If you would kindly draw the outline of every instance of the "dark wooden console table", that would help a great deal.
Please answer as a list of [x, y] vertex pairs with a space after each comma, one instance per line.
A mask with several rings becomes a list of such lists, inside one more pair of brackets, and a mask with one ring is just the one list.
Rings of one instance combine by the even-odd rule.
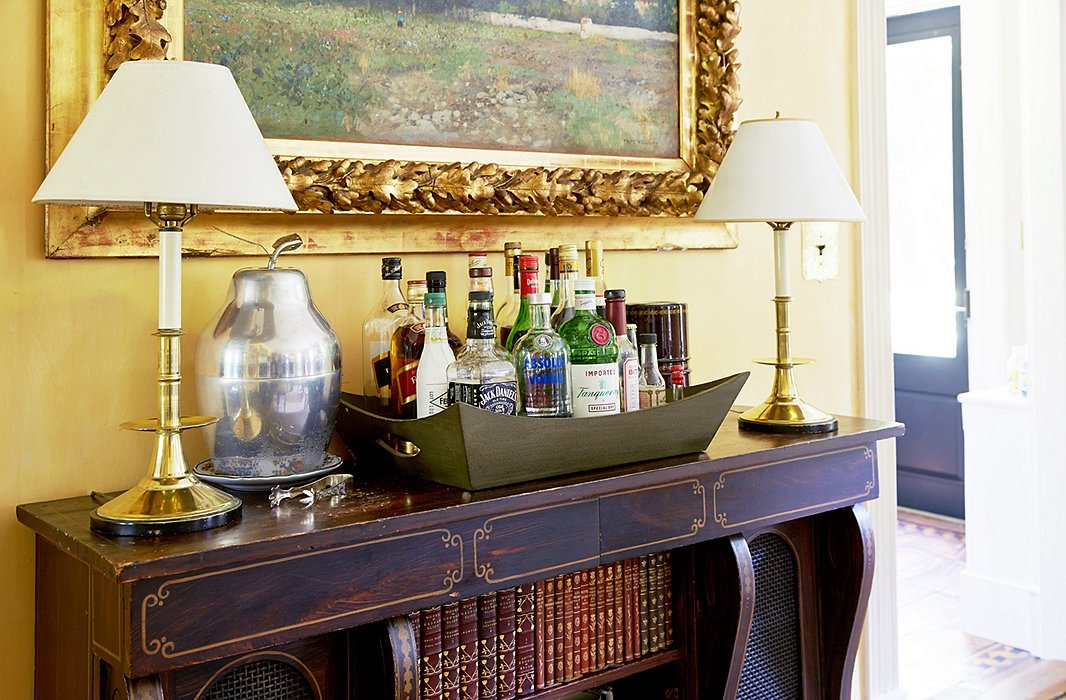
[[[272, 511], [261, 494], [247, 497], [241, 522], [205, 533], [156, 539], [107, 538], [88, 530], [92, 498], [80, 497], [19, 506], [18, 519], [36, 532], [36, 696], [39, 700], [186, 699], [203, 698], [213, 680], [243, 660], [263, 655], [289, 661], [312, 679], [317, 698], [367, 698], [355, 671], [366, 662], [351, 636], [368, 624], [390, 616], [651, 552], [673, 550], [676, 647], [639, 698], [788, 697], [765, 688], [791, 688], [805, 698], [846, 698], [873, 570], [873, 539], [862, 502], [878, 496], [876, 441], [901, 435], [903, 426], [841, 417], [839, 432], [825, 436], [780, 436], [740, 432], [731, 414], [706, 453], [473, 493], [357, 469], [356, 494], [335, 506], [304, 509], [292, 502]], [[576, 687], [528, 697], [562, 698]], [[611, 679], [625, 679], [626, 667], [611, 670]]]

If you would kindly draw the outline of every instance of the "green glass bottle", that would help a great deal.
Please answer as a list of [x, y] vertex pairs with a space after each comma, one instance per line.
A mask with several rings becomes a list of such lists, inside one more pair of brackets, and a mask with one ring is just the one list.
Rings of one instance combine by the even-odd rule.
[[620, 413], [620, 395], [618, 369], [618, 350], [614, 332], [608, 323], [596, 313], [595, 280], [585, 278], [575, 281], [575, 308], [573, 317], [562, 325], [558, 331], [570, 349], [572, 407], [574, 417], [588, 417]]
[[517, 262], [521, 288], [520, 291], [521, 301], [518, 313], [513, 325], [508, 335], [505, 347], [509, 352], [513, 352], [518, 342], [531, 328], [532, 312], [528, 296], [539, 292], [539, 259], [533, 255], [520, 255]]

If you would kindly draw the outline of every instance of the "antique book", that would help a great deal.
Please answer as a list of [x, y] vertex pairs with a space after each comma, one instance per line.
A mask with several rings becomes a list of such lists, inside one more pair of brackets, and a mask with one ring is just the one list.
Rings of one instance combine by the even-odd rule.
[[546, 579], [545, 584], [544, 613], [545, 617], [545, 643], [543, 664], [545, 674], [544, 687], [553, 687], [556, 682], [556, 604], [556, 577]]
[[497, 673], [498, 679], [496, 700], [515, 700], [517, 687], [516, 682], [517, 659], [516, 632], [516, 614], [517, 604], [515, 587], [497, 591]]
[[497, 597], [495, 593], [489, 593], [478, 596], [478, 654], [479, 700], [497, 700], [498, 675], [497, 650]]
[[568, 617], [565, 603], [566, 599], [564, 588], [567, 577], [560, 575], [555, 577], [555, 594], [556, 598], [555, 611], [556, 618], [555, 623], [555, 649], [554, 662], [555, 670], [554, 679], [556, 684], [564, 683], [565, 679], [565, 667], [568, 649], [565, 645], [566, 631]]
[[[590, 671], [591, 628], [589, 623], [591, 595], [590, 570], [584, 570], [578, 573], [579, 577], [580, 605], [580, 642], [579, 646], [580, 662], [575, 659], [575, 664], [580, 663], [580, 674], [587, 675]], [[578, 674], [577, 667], [574, 675]]]
[[661, 649], [661, 639], [660, 634], [662, 627], [660, 616], [661, 610], [661, 595], [658, 559], [656, 554], [647, 555], [648, 561], [647, 570], [648, 574], [649, 640], [649, 652], [654, 653]]
[[414, 647], [420, 656], [421, 650], [421, 611], [413, 611], [415, 612], [408, 613], [407, 616], [410, 622], [414, 639]]
[[421, 700], [440, 700], [442, 696], [442, 610], [440, 606], [423, 609], [420, 615], [421, 628], [420, 633], [420, 641], [421, 653], [420, 660]]
[[517, 696], [532, 695], [535, 691], [535, 651], [536, 647], [535, 602], [534, 584], [527, 584], [518, 587], [516, 591], [515, 641], [516, 647], [516, 674], [515, 681]]
[[442, 666], [441, 676], [442, 700], [459, 700], [460, 677], [459, 670], [460, 659], [459, 654], [460, 638], [459, 631], [460, 605], [458, 600], [442, 605], [442, 648], [441, 652]]
[[658, 642], [656, 650], [661, 650], [666, 647], [665, 624], [665, 553], [660, 552], [655, 555], [655, 575], [657, 638]]
[[634, 571], [636, 559], [628, 559], [623, 562], [623, 650], [623, 658], [626, 663], [631, 662], [637, 658], [634, 649], [634, 639], [639, 644], [639, 631], [635, 637], [633, 626], [634, 621], [639, 619], [639, 613], [635, 611], [634, 602], [635, 598], [632, 584], [635, 578]]
[[[564, 635], [564, 668], [563, 681], [568, 682], [575, 678], [574, 653], [575, 629], [575, 609], [574, 574], [563, 575], [564, 589], [563, 595], [565, 628]], [[581, 664], [578, 663], [578, 670]], [[578, 662], [580, 658], [578, 654]]]
[[410, 621], [412, 615], [404, 615], [391, 618], [386, 624], [386, 632], [395, 656], [394, 700], [419, 700], [419, 663], [421, 651], [415, 642], [412, 625]]
[[615, 656], [614, 663], [619, 664], [624, 662], [624, 599], [624, 582], [623, 575], [624, 561], [619, 561], [611, 565], [613, 569], [614, 586], [613, 595], [609, 595], [609, 599], [613, 601], [614, 607], [614, 618], [615, 622], [613, 644], [609, 643], [609, 649], [613, 648]]
[[546, 670], [547, 658], [546, 649], [547, 637], [546, 633], [547, 617], [546, 588], [548, 581], [541, 580], [533, 583], [534, 633], [534, 686], [537, 690], [546, 688]]
[[672, 552], [665, 552], [664, 580], [665, 636], [665, 646], [672, 647], [674, 643], [674, 635], [673, 622], [674, 618], [673, 601], [673, 573]]
[[459, 601], [459, 644], [460, 700], [479, 700], [479, 632], [478, 628], [479, 614], [477, 597]]
[[597, 583], [603, 582], [597, 602], [597, 613], [601, 635], [599, 665], [599, 669], [615, 664], [615, 593], [614, 564], [598, 566]]
[[642, 657], [650, 653], [649, 604], [649, 586], [648, 555], [641, 555], [639, 559], [639, 594], [640, 616], [639, 620], [640, 638], [640, 648]]

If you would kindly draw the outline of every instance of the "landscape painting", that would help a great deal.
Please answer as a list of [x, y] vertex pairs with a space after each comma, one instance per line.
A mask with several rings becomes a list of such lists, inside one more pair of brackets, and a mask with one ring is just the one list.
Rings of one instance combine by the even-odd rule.
[[266, 138], [371, 143], [632, 157], [677, 158], [679, 153], [679, 91], [678, 0], [184, 0], [184, 58], [222, 64], [230, 67]]

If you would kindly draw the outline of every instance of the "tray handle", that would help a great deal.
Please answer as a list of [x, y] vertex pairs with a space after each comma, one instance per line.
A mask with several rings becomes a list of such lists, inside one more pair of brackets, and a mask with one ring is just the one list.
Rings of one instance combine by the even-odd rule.
[[404, 446], [404, 451], [396, 449], [383, 438], [379, 437], [375, 441], [378, 446], [387, 452], [393, 457], [401, 459], [412, 459], [418, 456], [421, 450], [418, 446], [411, 442], [397, 437], [397, 442]]

